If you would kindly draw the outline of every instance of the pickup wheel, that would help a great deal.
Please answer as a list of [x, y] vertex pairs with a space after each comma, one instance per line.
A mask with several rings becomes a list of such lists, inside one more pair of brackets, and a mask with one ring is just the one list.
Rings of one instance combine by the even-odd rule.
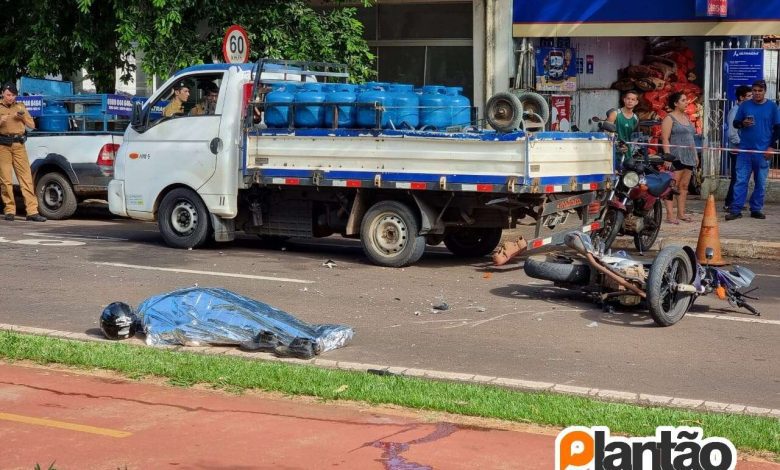
[[48, 219], [57, 220], [67, 219], [74, 214], [77, 208], [77, 200], [70, 182], [64, 175], [54, 172], [43, 174], [38, 180], [36, 186], [36, 192], [39, 208], [39, 213]]
[[166, 194], [161, 203], [158, 218], [158, 224], [164, 240], [168, 245], [178, 248], [196, 248], [202, 246], [207, 240], [210, 233], [209, 213], [201, 199], [194, 191], [184, 188], [177, 188]]
[[381, 266], [392, 267], [400, 267], [409, 265], [419, 260], [424, 251], [426, 242], [425, 236], [419, 235], [419, 227], [416, 217], [406, 204], [394, 201], [382, 201], [373, 205], [364, 216], [361, 226], [361, 242], [365, 253], [373, 263]]
[[445, 246], [455, 255], [466, 258], [471, 257], [481, 257], [493, 252], [501, 239], [502, 233], [502, 228], [459, 228], [447, 232], [444, 238]]

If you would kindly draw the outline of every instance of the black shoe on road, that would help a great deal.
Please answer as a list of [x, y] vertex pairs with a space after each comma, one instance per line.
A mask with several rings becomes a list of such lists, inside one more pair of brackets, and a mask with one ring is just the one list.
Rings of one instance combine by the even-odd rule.
[[10, 213], [4, 215], [4, 220], [9, 221], [14, 221], [15, 219], [15, 215]]
[[742, 217], [742, 214], [740, 213], [728, 213], [730, 214], [726, 214], [725, 219], [727, 221], [738, 219]]
[[757, 219], [766, 219], [766, 215], [763, 212], [759, 211], [752, 211], [750, 215], [750, 217]]
[[35, 214], [33, 215], [28, 215], [26, 218], [27, 221], [41, 222], [45, 222], [48, 220], [43, 216], [39, 214]]

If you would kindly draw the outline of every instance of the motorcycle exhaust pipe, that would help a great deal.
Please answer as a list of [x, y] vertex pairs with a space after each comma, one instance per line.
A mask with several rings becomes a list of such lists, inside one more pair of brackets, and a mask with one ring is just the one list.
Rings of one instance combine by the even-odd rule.
[[619, 275], [610, 270], [597, 261], [595, 257], [590, 253], [586, 253], [585, 255], [590, 265], [595, 269], [611, 278], [620, 285], [633, 292], [644, 299], [648, 296], [642, 289], [627, 281]]
[[566, 235], [564, 242], [566, 246], [573, 249], [582, 255], [585, 256], [591, 266], [595, 269], [611, 278], [620, 285], [640, 296], [642, 298], [646, 298], [646, 293], [641, 289], [628, 281], [599, 262], [589, 250], [583, 236], [577, 232]]

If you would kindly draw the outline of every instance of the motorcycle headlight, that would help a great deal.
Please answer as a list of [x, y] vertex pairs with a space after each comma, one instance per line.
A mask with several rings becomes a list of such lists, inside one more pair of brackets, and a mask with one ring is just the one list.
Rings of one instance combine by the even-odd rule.
[[625, 186], [629, 188], [632, 188], [638, 185], [640, 181], [640, 177], [636, 172], [630, 171], [623, 174], [622, 181]]

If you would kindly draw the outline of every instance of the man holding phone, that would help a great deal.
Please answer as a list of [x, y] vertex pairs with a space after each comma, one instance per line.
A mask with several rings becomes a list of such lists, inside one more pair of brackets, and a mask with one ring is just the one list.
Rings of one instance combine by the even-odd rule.
[[14, 172], [19, 183], [25, 202], [26, 220], [45, 223], [46, 219], [38, 213], [38, 205], [33, 186], [29, 160], [24, 143], [26, 139], [25, 133], [26, 129], [36, 127], [33, 120], [23, 103], [16, 102], [18, 91], [13, 83], [2, 84], [2, 98], [0, 102], [0, 193], [4, 206], [4, 220], [11, 221], [15, 220], [16, 209], [12, 181]]
[[[737, 157], [737, 176], [732, 200], [726, 220], [733, 220], [741, 217], [741, 210], [747, 197], [748, 183], [752, 173], [754, 178], [754, 189], [749, 201], [751, 217], [758, 219], [765, 219], [766, 215], [762, 211], [764, 203], [765, 185], [772, 156], [772, 145], [780, 139], [780, 110], [774, 102], [766, 99], [766, 81], [758, 80], [752, 84], [752, 99], [744, 102], [740, 105], [733, 122], [733, 126], [740, 130], [740, 152]], [[745, 150], [753, 151], [748, 154]]]

